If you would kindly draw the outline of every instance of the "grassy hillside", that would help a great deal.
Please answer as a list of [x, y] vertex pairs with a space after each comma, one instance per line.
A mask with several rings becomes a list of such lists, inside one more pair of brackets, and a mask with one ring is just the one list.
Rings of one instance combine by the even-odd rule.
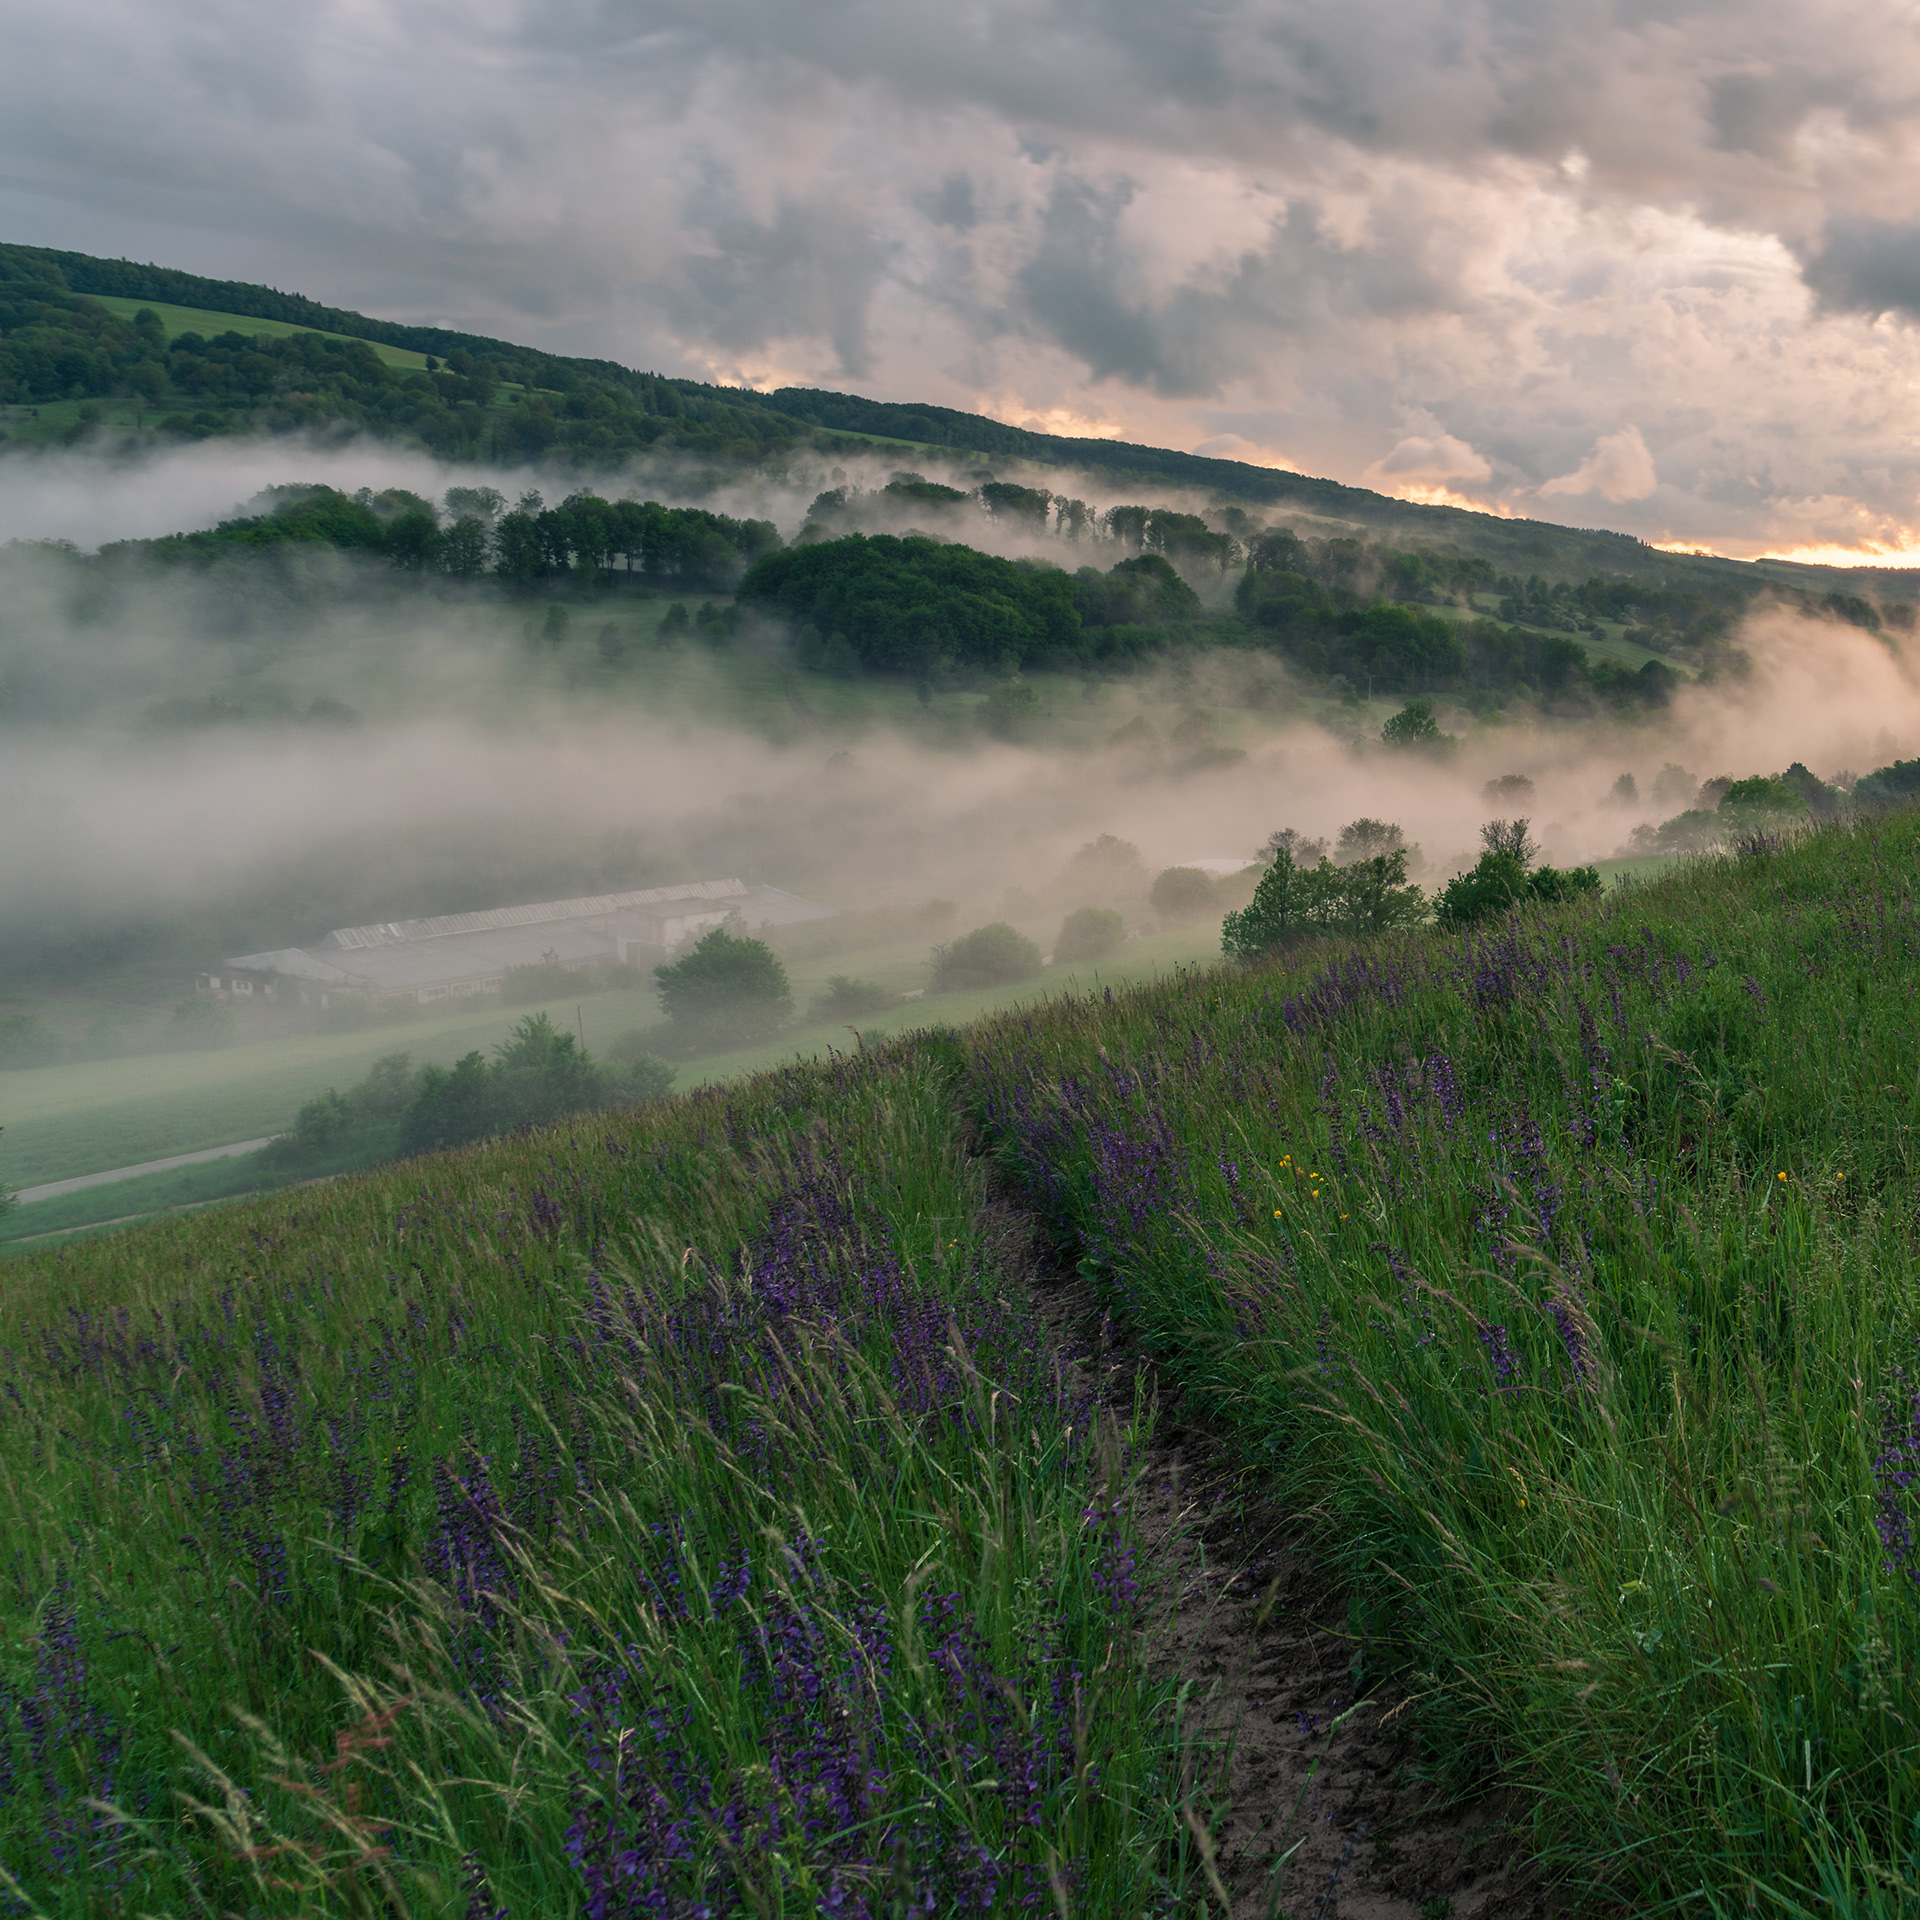
[[[505, 461], [554, 456], [601, 475], [650, 450], [689, 454], [722, 467], [778, 462], [803, 445], [956, 457], [1006, 472], [1076, 471], [1104, 490], [1132, 496], [1169, 489], [1285, 513], [1303, 529], [1477, 554], [1503, 572], [1574, 581], [1596, 574], [1671, 584], [1704, 594], [1776, 583], [1819, 595], [1831, 589], [1910, 600], [1912, 579], [1898, 570], [1825, 568], [1660, 552], [1626, 535], [1410, 503], [1317, 477], [1128, 443], [1042, 434], [954, 409], [793, 387], [765, 393], [656, 376], [590, 358], [560, 356], [456, 330], [384, 321], [260, 286], [53, 249], [0, 247], [0, 281], [12, 282], [13, 301], [0, 300], [0, 351], [17, 335], [36, 350], [0, 376], [0, 432], [31, 445], [107, 427], [137, 434], [175, 416], [181, 433], [282, 429], [334, 419], [423, 444], [446, 457]], [[128, 325], [144, 306], [159, 316], [163, 344], [183, 332], [236, 334], [289, 350], [301, 335], [367, 347], [393, 384], [378, 402], [309, 354], [232, 370], [187, 392], [163, 382], [143, 399], [140, 348]], [[89, 313], [120, 331], [105, 342]]]
[[1183, 1893], [1175, 1810], [1184, 1798], [1169, 1703], [1134, 1662], [1127, 1429], [1057, 1365], [1001, 1268], [951, 1101], [952, 1050], [927, 1042], [697, 1100], [92, 1246], [13, 1270], [4, 1304], [5, 1651], [0, 1653], [0, 1861], [23, 1910], [47, 1915], [685, 1912], [704, 1886], [768, 1912], [1024, 1910], [1060, 1885], [1103, 1914], [1154, 1912]]
[[[354, 336], [304, 326], [290, 321], [111, 296], [98, 298], [98, 305], [130, 324], [143, 309], [155, 312], [169, 342], [184, 333], [193, 332], [208, 336], [229, 331], [252, 337], [282, 339], [304, 332], [319, 331], [323, 337], [343, 339]], [[428, 357], [423, 352], [372, 342], [375, 355], [385, 365], [425, 372]]]
[[1920, 812], [1903, 812], [1449, 939], [1438, 933], [1035, 1006], [959, 1032], [86, 1244], [9, 1267], [0, 1426], [8, 1534], [5, 1861], [48, 1914], [187, 1910], [189, 1895], [259, 1914], [390, 1912], [582, 1913], [596, 1895], [790, 1913], [882, 1893], [988, 1910], [1192, 1911], [1174, 1725], [1133, 1641], [1124, 1469], [1027, 1321], [960, 1140], [974, 1127], [1114, 1312], [1305, 1522], [1349, 1582], [1356, 1709], [1394, 1687], [1441, 1773], [1520, 1789], [1545, 1862], [1614, 1909], [1891, 1917], [1915, 1900], [1916, 1400], [1910, 1002], [1920, 960]]
[[1920, 1636], [1909, 1485], [1920, 1440], [1914, 1345], [1916, 1160], [1909, 1010], [1920, 967], [1920, 815], [1906, 813], [1745, 860], [1695, 865], [1581, 912], [1514, 920], [1471, 940], [1437, 937], [1062, 1009], [1046, 1022], [991, 1022], [968, 1037], [974, 1109], [1028, 1193], [1176, 1375], [1273, 1471], [1379, 1610], [1367, 1631], [1417, 1681], [1435, 1750], [1525, 1784], [1543, 1849], [1577, 1881], [1632, 1908], [1889, 1914], [1911, 1910], [1920, 1871], [1913, 1677]]

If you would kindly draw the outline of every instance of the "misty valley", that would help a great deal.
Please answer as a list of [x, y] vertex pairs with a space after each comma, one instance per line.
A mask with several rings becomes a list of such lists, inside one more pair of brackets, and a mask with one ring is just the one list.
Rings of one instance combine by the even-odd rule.
[[1899, 568], [1737, 561], [1212, 458], [798, 386], [718, 386], [345, 311], [251, 284], [11, 245], [0, 260], [0, 1503], [0, 1913], [30, 1915], [1223, 1914], [1735, 1911], [1880, 1919], [1920, 1898], [1915, 1752], [1913, 983], [1920, 960], [1920, 596]]

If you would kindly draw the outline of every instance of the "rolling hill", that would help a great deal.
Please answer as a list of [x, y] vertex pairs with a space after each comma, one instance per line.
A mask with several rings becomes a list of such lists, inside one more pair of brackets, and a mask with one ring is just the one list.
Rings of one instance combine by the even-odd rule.
[[511, 464], [537, 459], [570, 463], [584, 475], [604, 475], [649, 452], [680, 454], [723, 465], [758, 464], [802, 448], [867, 444], [1009, 467], [1069, 468], [1115, 491], [1179, 490], [1300, 517], [1323, 531], [1356, 530], [1377, 541], [1435, 546], [1485, 559], [1499, 571], [1575, 581], [1595, 574], [1698, 591], [1755, 591], [1765, 583], [1911, 599], [1911, 577], [1897, 569], [1838, 569], [1665, 552], [1624, 534], [1411, 503], [1323, 478], [1121, 441], [1048, 435], [955, 409], [799, 387], [762, 392], [637, 371], [607, 360], [557, 355], [460, 330], [388, 322], [262, 286], [48, 248], [0, 246], [0, 444], [39, 445], [106, 428], [159, 437], [348, 426], [421, 444], [443, 457]]

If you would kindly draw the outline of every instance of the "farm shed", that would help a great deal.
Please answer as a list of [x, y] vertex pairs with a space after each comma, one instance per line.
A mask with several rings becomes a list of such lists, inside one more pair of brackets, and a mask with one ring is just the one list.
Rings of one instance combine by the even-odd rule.
[[783, 890], [730, 878], [332, 930], [311, 946], [237, 955], [197, 977], [199, 991], [224, 998], [326, 1006], [342, 996], [411, 997], [423, 1003], [498, 991], [508, 969], [552, 959], [573, 968], [655, 964], [700, 934], [736, 919], [751, 932], [830, 917], [833, 910]]

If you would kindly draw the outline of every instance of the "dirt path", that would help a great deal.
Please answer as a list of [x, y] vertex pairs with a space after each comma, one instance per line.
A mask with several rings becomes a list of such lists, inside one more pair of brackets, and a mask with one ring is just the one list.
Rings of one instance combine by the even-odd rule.
[[[1519, 1809], [1499, 1796], [1451, 1805], [1423, 1777], [1405, 1689], [1367, 1675], [1365, 1641], [1351, 1627], [1347, 1597], [1300, 1545], [1304, 1531], [1260, 1495], [1225, 1442], [1165, 1399], [1135, 1511], [1145, 1562], [1164, 1576], [1150, 1624], [1155, 1659], [1190, 1686], [1188, 1723], [1204, 1745], [1230, 1752], [1213, 1828], [1215, 1867], [1236, 1920], [1528, 1920], [1562, 1912], [1526, 1865], [1524, 1835], [1511, 1821]], [[1052, 1262], [1030, 1216], [1001, 1188], [993, 1206], [1009, 1269], [1024, 1272], [1038, 1308], [1063, 1344], [1103, 1377], [1113, 1404], [1130, 1409], [1139, 1380], [1156, 1387], [1151, 1361], [1114, 1333], [1084, 1279]]]

